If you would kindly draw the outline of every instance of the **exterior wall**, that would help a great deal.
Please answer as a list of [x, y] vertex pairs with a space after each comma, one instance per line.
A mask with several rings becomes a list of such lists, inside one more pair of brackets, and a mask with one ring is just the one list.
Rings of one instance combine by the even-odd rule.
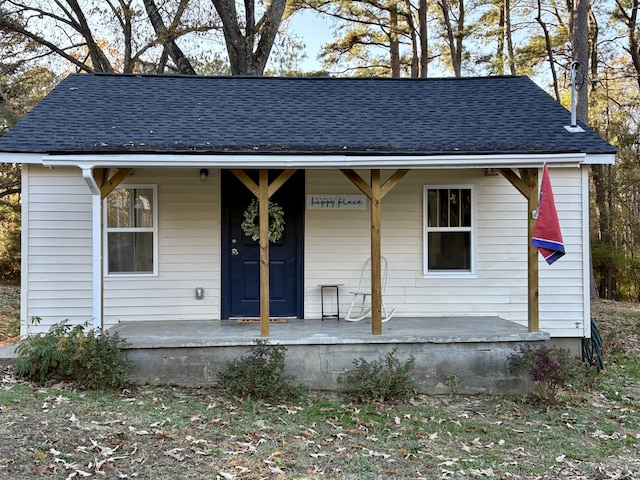
[[[525, 198], [501, 175], [487, 176], [479, 170], [413, 170], [382, 200], [382, 252], [389, 262], [386, 307], [395, 308], [397, 317], [441, 317], [467, 315], [495, 315], [527, 325], [527, 218]], [[104, 281], [104, 323], [107, 328], [122, 320], [220, 319], [220, 175], [212, 168], [207, 182], [200, 182], [197, 168], [136, 169], [123, 184], [156, 184], [158, 196], [159, 276], [106, 277]], [[24, 193], [23, 288], [23, 333], [46, 330], [52, 323], [68, 318], [75, 323], [91, 322], [93, 316], [91, 299], [92, 219], [91, 196], [78, 168], [47, 168], [31, 165], [25, 167]], [[555, 337], [581, 337], [585, 332], [585, 318], [589, 317], [585, 276], [586, 266], [582, 243], [586, 220], [582, 215], [586, 197], [585, 176], [580, 169], [550, 169], [567, 255], [551, 266], [540, 260], [540, 327]], [[321, 318], [319, 283], [344, 283], [340, 290], [340, 314], [345, 315], [362, 266], [370, 252], [370, 214], [368, 210], [307, 210], [305, 221], [305, 318]], [[447, 278], [423, 276], [423, 185], [475, 184], [477, 275]], [[308, 170], [306, 178], [308, 194], [356, 194], [360, 192], [337, 170]], [[44, 320], [39, 327], [28, 327], [26, 320], [36, 315]], [[204, 300], [195, 300], [195, 287], [204, 287]], [[333, 299], [326, 299], [328, 309], [334, 305]]]
[[[35, 165], [24, 165], [23, 170], [23, 186], [22, 289], [21, 335], [25, 335], [32, 332], [45, 331], [54, 323], [67, 319], [75, 323], [92, 322], [92, 210], [91, 197], [78, 169], [50, 169]], [[29, 323], [34, 316], [42, 319], [38, 325]]]
[[[157, 185], [158, 203], [158, 245], [159, 253], [158, 276], [114, 276], [104, 278], [104, 323], [108, 327], [122, 320], [173, 320], [220, 319], [220, 228], [219, 171], [211, 169], [207, 182], [200, 182], [199, 169], [187, 169], [137, 169], [121, 185], [148, 184]], [[204, 288], [204, 298], [200, 300], [195, 299], [195, 287]]]
[[[396, 316], [424, 316], [493, 315], [527, 325], [527, 226], [526, 199], [501, 175], [485, 176], [483, 170], [412, 170], [382, 201], [382, 253], [390, 263], [385, 302], [388, 309], [396, 308]], [[554, 336], [582, 336], [584, 332], [583, 220], [582, 175], [579, 169], [551, 169], [551, 180], [563, 234], [567, 255], [549, 267], [540, 256], [540, 327]], [[340, 313], [346, 313], [351, 299], [349, 292], [356, 288], [362, 266], [370, 252], [370, 210], [308, 210], [306, 219], [305, 298], [305, 318], [320, 318], [320, 293], [317, 284], [337, 282], [345, 284], [340, 289]], [[429, 277], [423, 275], [423, 185], [471, 184], [476, 186], [477, 276]], [[325, 170], [307, 172], [307, 193], [322, 194], [352, 194], [358, 192], [340, 172]], [[367, 172], [360, 172], [364, 179]]]
[[[159, 252], [158, 276], [133, 276], [105, 277], [104, 282], [104, 326], [109, 327], [121, 320], [135, 319], [144, 320], [218, 319], [220, 310], [219, 173], [212, 169], [207, 182], [200, 182], [197, 169], [137, 169], [122, 184], [157, 184]], [[93, 317], [92, 304], [92, 202], [88, 188], [78, 168], [48, 168], [30, 165], [25, 167], [23, 206], [23, 281], [22, 334], [43, 331], [56, 322], [67, 319], [75, 323], [91, 322]], [[195, 300], [195, 287], [204, 287], [204, 300]], [[26, 320], [36, 316], [42, 318], [40, 325], [31, 325]]]

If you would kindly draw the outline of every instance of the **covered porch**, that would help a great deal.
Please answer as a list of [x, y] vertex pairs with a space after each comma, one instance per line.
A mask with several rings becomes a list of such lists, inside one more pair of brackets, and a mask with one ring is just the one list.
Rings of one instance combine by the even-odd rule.
[[[353, 361], [360, 357], [372, 362], [396, 348], [398, 358], [403, 361], [413, 355], [416, 361], [415, 378], [423, 393], [436, 394], [452, 393], [451, 378], [457, 379], [458, 394], [491, 393], [517, 393], [525, 391], [529, 386], [527, 378], [513, 375], [509, 372], [508, 358], [523, 344], [541, 344], [550, 338], [547, 332], [529, 332], [527, 327], [495, 316], [452, 317], [392, 318], [380, 335], [371, 336], [371, 319], [359, 321], [290, 319], [285, 323], [270, 323], [269, 343], [286, 346], [287, 352], [287, 373], [295, 376], [295, 381], [313, 389], [334, 390], [339, 389], [338, 376], [346, 370], [353, 368]], [[126, 356], [134, 363], [133, 380], [140, 383], [211, 386], [217, 383], [218, 373], [225, 369], [227, 362], [246, 354], [249, 348], [260, 335], [260, 324], [240, 324], [233, 320], [211, 320], [207, 321], [124, 321], [109, 329], [110, 333], [117, 333], [130, 343]]]

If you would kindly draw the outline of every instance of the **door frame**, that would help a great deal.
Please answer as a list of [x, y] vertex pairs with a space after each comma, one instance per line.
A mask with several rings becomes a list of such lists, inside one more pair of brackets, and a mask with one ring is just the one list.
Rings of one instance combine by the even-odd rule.
[[[220, 287], [221, 309], [221, 319], [229, 319], [230, 315], [231, 294], [230, 281], [231, 283], [230, 260], [229, 253], [231, 249], [230, 236], [230, 222], [228, 204], [225, 195], [224, 181], [226, 176], [230, 176], [234, 178], [233, 174], [226, 169], [221, 169], [220, 176], [220, 207], [221, 211], [220, 240], [221, 250], [220, 254], [221, 262], [221, 280]], [[296, 236], [296, 291], [295, 295], [296, 309], [296, 317], [300, 319], [304, 318], [304, 240], [306, 209], [306, 170], [299, 169], [287, 182], [299, 182], [298, 188], [301, 205], [298, 216]], [[274, 170], [278, 174], [282, 170]]]

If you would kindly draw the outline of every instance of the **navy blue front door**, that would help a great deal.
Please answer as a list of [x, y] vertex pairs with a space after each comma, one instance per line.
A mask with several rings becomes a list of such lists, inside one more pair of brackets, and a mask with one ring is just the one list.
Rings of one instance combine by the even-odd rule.
[[[260, 264], [259, 241], [255, 241], [245, 235], [241, 228], [243, 213], [255, 197], [234, 175], [227, 171], [222, 171], [222, 178], [222, 312], [223, 318], [260, 316], [259, 279]], [[302, 317], [303, 226], [304, 210], [304, 171], [297, 171], [275, 194], [270, 200], [283, 208], [285, 221], [283, 237], [279, 240], [270, 244], [270, 317]], [[258, 172], [246, 171], [258, 183]], [[270, 172], [269, 178], [272, 182], [280, 172]]]

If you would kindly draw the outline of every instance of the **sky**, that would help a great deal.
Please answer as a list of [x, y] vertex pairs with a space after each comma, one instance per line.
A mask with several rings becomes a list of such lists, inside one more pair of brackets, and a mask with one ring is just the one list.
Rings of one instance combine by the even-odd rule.
[[320, 63], [317, 59], [318, 54], [323, 44], [327, 43], [333, 39], [329, 25], [326, 20], [316, 13], [308, 10], [304, 10], [296, 13], [290, 22], [290, 29], [302, 38], [306, 45], [307, 58], [301, 63], [301, 70], [306, 71], [311, 71], [320, 69]]

